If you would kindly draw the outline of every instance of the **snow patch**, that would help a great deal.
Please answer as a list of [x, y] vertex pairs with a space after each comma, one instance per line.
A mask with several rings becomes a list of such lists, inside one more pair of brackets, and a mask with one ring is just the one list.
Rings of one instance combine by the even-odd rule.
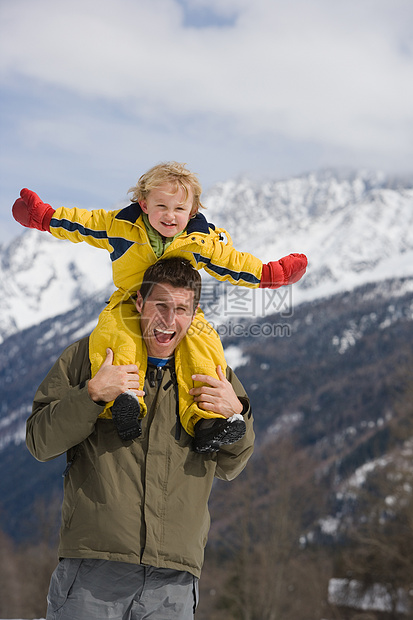
[[243, 352], [241, 348], [231, 345], [224, 350], [226, 360], [228, 365], [233, 369], [235, 369], [245, 365], [249, 362], [249, 356], [244, 356]]
[[[364, 587], [362, 583], [356, 580], [351, 580], [338, 578], [334, 578], [329, 580], [328, 593], [328, 600], [330, 604], [357, 609], [392, 613], [393, 609], [393, 594], [388, 586], [384, 584], [376, 583], [369, 587]], [[410, 614], [411, 608], [407, 592], [399, 587], [396, 593], [396, 612], [407, 615]]]
[[323, 534], [330, 536], [334, 536], [338, 532], [340, 525], [340, 520], [336, 517], [329, 516], [319, 520], [320, 529]]

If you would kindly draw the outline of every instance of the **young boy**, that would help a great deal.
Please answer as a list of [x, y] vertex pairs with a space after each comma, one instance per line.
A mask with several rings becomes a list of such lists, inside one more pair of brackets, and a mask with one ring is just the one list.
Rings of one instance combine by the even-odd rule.
[[[90, 357], [93, 377], [105, 359], [107, 347], [115, 353], [114, 364], [137, 364], [139, 368], [140, 386], [143, 386], [146, 370], [146, 353], [141, 335], [137, 331], [136, 310], [133, 296], [140, 287], [145, 269], [161, 257], [183, 256], [197, 269], [202, 268], [218, 280], [252, 288], [275, 288], [296, 282], [305, 274], [307, 260], [304, 254], [293, 254], [265, 265], [253, 255], [235, 250], [229, 234], [224, 229], [217, 229], [199, 212], [201, 189], [197, 176], [180, 163], [168, 162], [153, 167], [139, 179], [138, 184], [131, 189], [133, 203], [126, 208], [114, 211], [53, 208], [28, 189], [23, 189], [13, 206], [13, 217], [24, 226], [48, 231], [59, 239], [67, 239], [75, 243], [83, 241], [110, 252], [114, 283], [117, 287], [90, 338]], [[226, 365], [222, 345], [216, 332], [199, 309], [193, 321], [191, 333], [183, 339], [175, 353], [176, 376], [179, 393], [179, 415], [182, 426], [193, 438], [193, 449], [197, 452], [217, 451], [220, 445], [233, 443], [245, 434], [245, 424], [240, 414], [229, 419], [199, 406], [188, 392], [194, 385], [191, 375], [202, 374], [217, 377], [217, 366], [225, 373]], [[101, 417], [112, 417], [119, 434], [123, 440], [134, 439], [141, 434], [140, 418], [146, 414], [145, 402], [132, 392], [126, 392], [105, 407]], [[162, 357], [162, 348], [166, 350], [171, 334], [161, 321], [154, 333], [160, 355], [155, 364], [161, 365], [169, 361]]]

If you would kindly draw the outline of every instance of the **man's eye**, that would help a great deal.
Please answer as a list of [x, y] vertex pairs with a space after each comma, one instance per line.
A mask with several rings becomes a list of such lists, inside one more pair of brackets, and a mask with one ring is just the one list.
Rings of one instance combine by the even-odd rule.
[[183, 307], [178, 307], [176, 310], [176, 314], [182, 315], [187, 313], [187, 309]]

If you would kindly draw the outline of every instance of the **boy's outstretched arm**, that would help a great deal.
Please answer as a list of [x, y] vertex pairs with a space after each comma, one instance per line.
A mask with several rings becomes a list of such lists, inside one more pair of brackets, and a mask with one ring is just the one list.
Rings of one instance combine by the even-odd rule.
[[[21, 189], [20, 198], [16, 200], [12, 208], [13, 217], [25, 227], [48, 231], [56, 238], [73, 242], [71, 243], [85, 242], [94, 247], [105, 249], [110, 252], [114, 252], [108, 237], [108, 232], [115, 221], [113, 215], [117, 213], [99, 209], [91, 210], [60, 207], [55, 209], [42, 201], [36, 193], [28, 189]], [[123, 239], [123, 232], [122, 223], [120, 223], [120, 230], [116, 229], [113, 237]]]
[[50, 205], [43, 202], [36, 193], [28, 189], [25, 188], [20, 191], [20, 198], [15, 201], [12, 208], [12, 212], [14, 219], [22, 225], [29, 228], [34, 228], [43, 231], [50, 231], [50, 222], [55, 211]]
[[274, 289], [285, 285], [292, 284], [300, 280], [306, 270], [308, 261], [306, 256], [303, 254], [293, 253], [276, 261], [272, 261], [263, 265], [259, 288], [270, 288]]
[[[238, 251], [234, 247], [229, 233], [223, 229], [215, 229], [214, 233], [211, 233], [211, 246], [206, 244], [202, 251], [197, 257], [197, 270], [202, 268], [219, 281], [228, 281], [234, 285], [252, 288], [276, 288], [297, 282], [305, 273], [307, 266], [307, 257], [303, 254], [293, 253], [278, 260], [265, 264], [258, 258], [251, 253]], [[222, 237], [227, 238], [224, 243]]]

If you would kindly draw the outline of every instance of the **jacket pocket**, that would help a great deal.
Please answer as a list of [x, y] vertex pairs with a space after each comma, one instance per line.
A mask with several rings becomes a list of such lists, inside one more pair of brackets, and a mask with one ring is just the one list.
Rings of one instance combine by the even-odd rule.
[[199, 601], [199, 581], [197, 577], [193, 576], [193, 600], [194, 598], [193, 607], [193, 612], [195, 616], [196, 609], [198, 605]]
[[47, 599], [49, 611], [56, 612], [64, 605], [76, 579], [82, 560], [81, 558], [76, 559], [72, 558], [62, 558], [52, 575]]

